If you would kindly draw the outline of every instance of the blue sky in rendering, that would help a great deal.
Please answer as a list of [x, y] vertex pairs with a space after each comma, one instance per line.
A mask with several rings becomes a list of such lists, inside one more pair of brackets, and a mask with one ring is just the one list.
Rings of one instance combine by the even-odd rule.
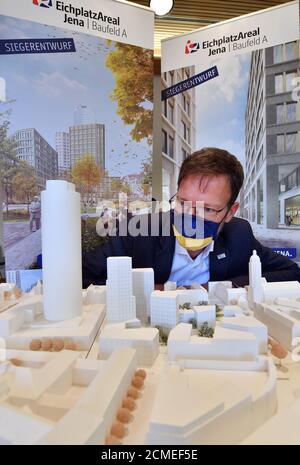
[[[235, 155], [245, 167], [245, 115], [249, 77], [251, 54], [246, 54], [219, 60], [211, 63], [209, 67], [216, 65], [220, 76], [205, 83], [196, 88], [196, 100], [197, 104], [196, 115], [196, 148], [211, 146], [222, 148], [228, 150]], [[198, 73], [203, 71], [203, 67], [197, 66], [195, 72]]]
[[105, 58], [114, 45], [107, 46], [105, 39], [22, 20], [0, 16], [0, 37], [14, 39], [37, 38], [74, 38], [77, 53], [47, 54], [33, 54], [1, 56], [0, 76], [6, 78], [7, 98], [16, 101], [8, 106], [12, 109], [11, 118], [11, 133], [17, 129], [34, 127], [55, 149], [55, 132], [60, 131], [67, 131], [69, 126], [73, 124], [73, 116], [75, 108], [80, 105], [87, 105], [89, 109], [95, 116], [95, 122], [105, 124], [106, 132], [106, 168], [110, 175], [123, 176], [141, 172], [141, 162], [148, 158], [151, 149], [145, 140], [139, 143], [132, 141], [130, 134], [131, 127], [124, 124], [117, 114], [117, 103], [112, 101], [110, 97], [114, 87], [114, 78], [110, 70], [105, 67]]

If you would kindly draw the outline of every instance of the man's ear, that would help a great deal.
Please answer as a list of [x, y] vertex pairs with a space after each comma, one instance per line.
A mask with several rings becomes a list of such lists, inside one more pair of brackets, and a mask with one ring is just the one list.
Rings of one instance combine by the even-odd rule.
[[241, 205], [237, 202], [235, 202], [231, 207], [229, 211], [226, 216], [225, 220], [225, 223], [229, 223], [231, 220], [235, 215], [240, 206]]

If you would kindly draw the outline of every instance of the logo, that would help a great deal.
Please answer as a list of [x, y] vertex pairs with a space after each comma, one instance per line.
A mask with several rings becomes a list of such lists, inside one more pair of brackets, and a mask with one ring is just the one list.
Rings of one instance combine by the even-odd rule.
[[52, 1], [53, 0], [32, 0], [34, 5], [46, 8], [49, 8], [53, 6]]
[[191, 40], [188, 40], [185, 49], [185, 54], [188, 55], [199, 51], [200, 49], [200, 43], [198, 42], [192, 43]]

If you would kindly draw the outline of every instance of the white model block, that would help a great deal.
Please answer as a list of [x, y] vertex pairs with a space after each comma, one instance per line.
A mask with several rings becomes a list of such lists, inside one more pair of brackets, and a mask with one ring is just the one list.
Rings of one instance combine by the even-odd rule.
[[295, 310], [300, 310], [300, 302], [296, 302], [298, 301], [296, 300], [285, 298], [276, 298], [274, 302], [275, 305], [281, 306], [286, 308], [288, 312], [288, 309]]
[[223, 307], [223, 311], [224, 317], [233, 317], [241, 315], [244, 313], [243, 309], [238, 305], [226, 305]]
[[164, 284], [164, 291], [176, 291], [177, 287], [177, 282], [176, 282], [169, 281]]
[[132, 257], [109, 257], [107, 260], [107, 284], [106, 288], [107, 310], [107, 318], [108, 322], [118, 322], [130, 320], [136, 318], [135, 298], [133, 295], [132, 262]]
[[213, 296], [217, 297], [222, 302], [225, 304], [228, 304], [228, 294], [227, 290], [232, 288], [232, 282], [222, 281], [224, 282], [219, 282], [214, 284], [211, 288], [211, 292]]
[[151, 295], [151, 327], [158, 326], [167, 329], [173, 328], [179, 321], [179, 297], [177, 292], [171, 291], [154, 291]]
[[31, 445], [36, 443], [53, 428], [53, 423], [33, 414], [29, 415], [18, 409], [4, 405], [0, 405], [0, 445]]
[[16, 284], [14, 283], [0, 283], [0, 290], [4, 292], [13, 292], [16, 288]]
[[192, 288], [190, 289], [202, 289], [203, 287], [200, 283], [196, 282], [193, 282], [190, 287]]
[[177, 361], [183, 359], [223, 360], [238, 360], [245, 361], [256, 360], [258, 353], [258, 344], [256, 338], [253, 334], [249, 334], [245, 332], [235, 331], [216, 326], [213, 338], [200, 337], [192, 335], [192, 325], [188, 324], [180, 323], [170, 332], [167, 345], [168, 349], [168, 357], [169, 361]]
[[266, 422], [239, 444], [244, 445], [300, 445], [299, 427], [300, 419], [300, 400], [296, 400], [291, 406], [281, 411]]
[[136, 299], [136, 313], [137, 317], [144, 323], [148, 322], [150, 315], [150, 305], [151, 295], [154, 290], [154, 271], [151, 267], [147, 269], [132, 269], [133, 289], [133, 294]]
[[238, 300], [237, 305], [243, 310], [244, 314], [249, 315], [251, 315], [252, 311], [250, 306], [249, 303], [247, 296], [240, 296]]
[[40, 280], [39, 280], [35, 286], [33, 287], [29, 293], [31, 295], [43, 295], [43, 286]]
[[63, 376], [64, 378], [69, 371], [70, 376], [78, 355], [78, 353], [70, 351], [64, 351], [59, 354], [55, 354], [53, 358], [39, 370], [34, 370], [27, 367], [19, 367], [15, 371], [14, 382], [10, 390], [10, 399], [27, 400], [36, 400], [48, 389]]
[[222, 283], [222, 285], [226, 288], [232, 288], [232, 282], [230, 281], [209, 281], [208, 286], [208, 291], [210, 295], [215, 294], [215, 288], [218, 284]]
[[260, 257], [257, 254], [256, 250], [254, 250], [249, 262], [249, 296], [248, 296], [250, 304], [252, 305], [255, 303], [261, 303], [264, 299], [264, 294], [262, 284], [262, 269]]
[[179, 322], [184, 323], [193, 323], [195, 319], [195, 313], [193, 309], [180, 309], [179, 312]]
[[111, 426], [115, 419], [118, 408], [120, 407], [128, 389], [137, 367], [136, 353], [133, 349], [126, 348], [115, 351], [111, 356], [104, 369], [100, 371], [73, 409], [71, 409], [39, 443], [42, 444], [75, 444], [98, 445], [105, 444], [105, 437], [110, 434]]
[[208, 293], [207, 291], [202, 285], [200, 289], [195, 289], [179, 290], [175, 291], [179, 297], [178, 300], [178, 305], [182, 305], [186, 303], [190, 303], [192, 306], [196, 305], [200, 302], [208, 302]]
[[278, 341], [282, 344], [289, 349], [292, 347], [293, 339], [300, 336], [300, 320], [295, 318], [288, 313], [281, 311], [279, 307], [273, 304], [269, 304], [261, 303], [263, 304], [256, 305], [254, 311], [254, 316], [263, 323], [267, 326], [269, 335]]
[[267, 326], [255, 318], [254, 317], [241, 315], [241, 316], [230, 317], [228, 318], [224, 317], [220, 323], [223, 328], [226, 328], [240, 331], [244, 331], [255, 335], [258, 343], [258, 349], [260, 354], [266, 354], [268, 351], [268, 330]]
[[84, 303], [87, 305], [102, 304], [106, 305], [106, 286], [100, 286], [90, 285], [87, 289]]
[[0, 309], [1, 307], [4, 303], [5, 299], [4, 298], [4, 289], [0, 287]]
[[105, 305], [89, 305], [83, 306], [83, 312], [82, 316], [70, 320], [55, 322], [50, 322], [44, 319], [41, 311], [42, 307], [42, 296], [36, 295], [32, 295], [23, 297], [18, 304], [5, 311], [0, 313], [0, 338], [5, 337], [6, 346], [10, 349], [28, 350], [32, 339], [55, 339], [60, 338], [67, 342], [74, 341], [77, 350], [89, 350], [95, 338], [101, 324], [105, 316]]
[[171, 366], [161, 379], [156, 394], [154, 405], [152, 409], [147, 439], [147, 444], [164, 445], [186, 445], [195, 444], [200, 445], [237, 444], [275, 413], [277, 404], [276, 397], [276, 370], [273, 362], [261, 357], [255, 362], [224, 362], [185, 360], [181, 366]]
[[82, 314], [82, 275], [81, 252], [81, 225], [80, 194], [75, 191], [75, 185], [66, 181], [57, 180], [55, 181], [47, 181], [46, 190], [42, 192], [41, 198], [42, 218], [42, 239], [43, 273], [44, 313], [46, 319], [50, 321], [59, 321], [74, 318]]
[[10, 335], [18, 330], [24, 323], [25, 318], [23, 313], [18, 311], [14, 308], [0, 314], [0, 337], [3, 338], [7, 339]]
[[155, 328], [131, 328], [129, 329], [125, 327], [125, 323], [118, 323], [114, 324], [109, 324], [101, 331], [99, 339], [99, 359], [106, 359], [117, 349], [128, 347], [135, 349], [136, 351], [138, 363], [141, 366], [152, 366], [159, 353], [159, 331]]
[[135, 320], [130, 320], [125, 322], [125, 328], [141, 328], [142, 326], [141, 321], [138, 319], [133, 319]]
[[230, 288], [232, 289], [227, 289], [227, 294], [226, 301], [229, 305], [233, 304], [237, 304], [240, 298], [243, 297], [246, 299], [247, 299], [247, 292], [245, 288]]
[[282, 298], [295, 299], [300, 297], [300, 283], [297, 281], [293, 281], [289, 282], [272, 282], [263, 284], [263, 288], [264, 296], [263, 302], [268, 303], [274, 303], [276, 298]]
[[195, 317], [197, 324], [197, 328], [204, 324], [203, 323], [207, 322], [210, 327], [214, 328], [216, 324], [216, 306], [214, 305], [204, 305], [202, 306], [194, 306], [193, 308], [195, 313]]

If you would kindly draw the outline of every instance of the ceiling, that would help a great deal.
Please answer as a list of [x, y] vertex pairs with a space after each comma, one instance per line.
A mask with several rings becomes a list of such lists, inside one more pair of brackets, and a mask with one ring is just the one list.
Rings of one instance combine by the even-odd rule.
[[[155, 22], [155, 55], [160, 57], [160, 43], [162, 39], [187, 32], [221, 21], [233, 18], [242, 15], [288, 2], [290, 0], [254, 0], [252, 1], [246, 0], [175, 0], [175, 6], [170, 14], [162, 18], [157, 18]], [[132, 2], [145, 6], [149, 6], [149, 0], [136, 0]]]

